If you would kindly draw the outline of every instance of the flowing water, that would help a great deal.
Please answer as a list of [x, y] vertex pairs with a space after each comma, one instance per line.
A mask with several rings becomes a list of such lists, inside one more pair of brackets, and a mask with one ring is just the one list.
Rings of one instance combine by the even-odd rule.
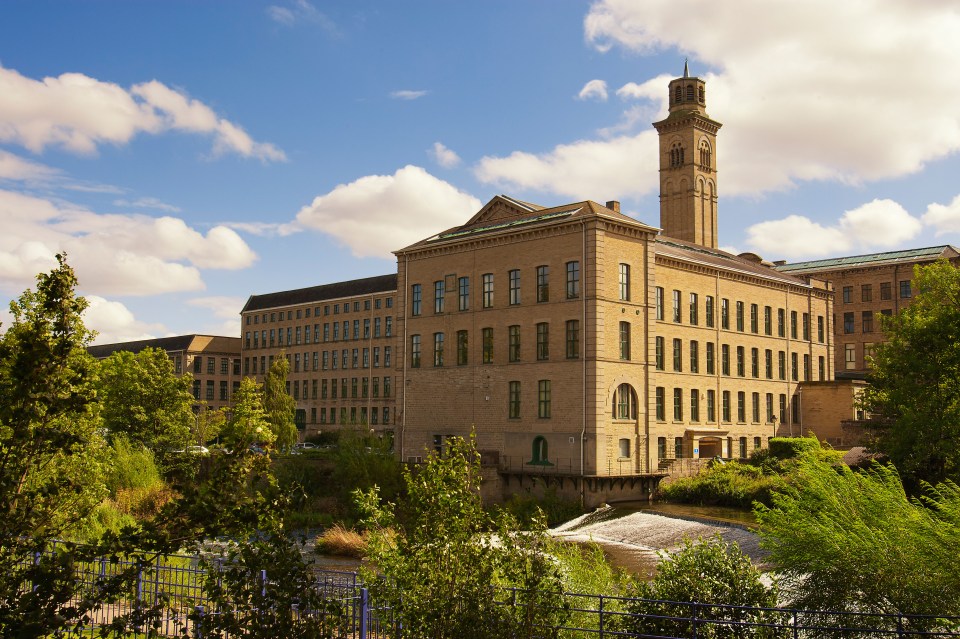
[[597, 543], [613, 564], [635, 574], [650, 577], [654, 574], [660, 551], [671, 551], [679, 547], [683, 539], [711, 538], [717, 535], [726, 543], [736, 542], [744, 553], [757, 563], [762, 563], [764, 555], [760, 548], [758, 535], [749, 529], [753, 522], [750, 514], [726, 509], [709, 512], [693, 511], [688, 507], [657, 504], [639, 507], [635, 505], [605, 506], [550, 530], [555, 537], [578, 543]]

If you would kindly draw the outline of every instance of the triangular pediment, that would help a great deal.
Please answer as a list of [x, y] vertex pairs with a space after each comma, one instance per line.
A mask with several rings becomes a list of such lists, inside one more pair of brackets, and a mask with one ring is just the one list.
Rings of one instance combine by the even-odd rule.
[[482, 223], [489, 223], [509, 220], [529, 215], [535, 211], [543, 210], [543, 207], [516, 200], [499, 194], [493, 198], [473, 217], [464, 225], [466, 227]]

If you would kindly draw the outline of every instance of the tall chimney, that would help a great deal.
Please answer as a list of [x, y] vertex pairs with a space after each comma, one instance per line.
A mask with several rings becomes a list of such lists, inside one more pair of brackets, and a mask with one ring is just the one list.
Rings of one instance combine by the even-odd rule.
[[606, 202], [606, 208], [610, 209], [617, 213], [620, 213], [620, 202], [615, 200], [611, 200]]

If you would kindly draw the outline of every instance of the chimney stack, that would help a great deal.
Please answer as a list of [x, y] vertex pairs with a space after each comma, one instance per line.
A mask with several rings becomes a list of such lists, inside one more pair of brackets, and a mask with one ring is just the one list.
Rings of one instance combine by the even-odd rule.
[[606, 208], [610, 209], [617, 213], [620, 213], [620, 202], [615, 200], [611, 200], [606, 202]]

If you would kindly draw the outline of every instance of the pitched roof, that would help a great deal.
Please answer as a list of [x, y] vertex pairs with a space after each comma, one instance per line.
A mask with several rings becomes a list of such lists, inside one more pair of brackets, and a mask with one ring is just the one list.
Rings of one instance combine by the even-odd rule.
[[834, 270], [918, 261], [928, 261], [937, 259], [941, 257], [951, 258], [960, 256], [960, 250], [950, 245], [941, 245], [932, 247], [875, 253], [865, 255], [841, 257], [776, 265], [776, 270], [785, 273], [798, 273]]
[[333, 283], [311, 287], [250, 296], [240, 313], [252, 311], [303, 304], [314, 303], [327, 300], [370, 294], [394, 292], [397, 288], [397, 277], [396, 273]]
[[125, 351], [137, 353], [147, 348], [157, 348], [168, 352], [192, 350], [199, 351], [212, 344], [215, 348], [219, 346], [228, 350], [233, 350], [232, 345], [239, 354], [240, 337], [213, 336], [194, 334], [187, 335], [96, 345], [87, 347], [87, 351], [96, 358], [104, 358], [118, 351]]
[[781, 273], [771, 267], [750, 259], [732, 254], [716, 249], [709, 248], [690, 242], [660, 235], [656, 238], [655, 251], [658, 256], [672, 257], [680, 260], [696, 262], [723, 269], [736, 271], [763, 278], [803, 286], [809, 285], [806, 281], [790, 274]]
[[524, 228], [522, 229], [552, 224], [587, 215], [594, 215], [618, 220], [632, 225], [645, 227], [651, 231], [657, 231], [656, 227], [652, 227], [636, 219], [609, 209], [593, 201], [584, 201], [546, 208], [541, 206], [520, 201], [504, 195], [500, 195], [493, 198], [465, 224], [448, 229], [395, 252], [402, 253], [407, 250], [431, 245], [439, 242]]

